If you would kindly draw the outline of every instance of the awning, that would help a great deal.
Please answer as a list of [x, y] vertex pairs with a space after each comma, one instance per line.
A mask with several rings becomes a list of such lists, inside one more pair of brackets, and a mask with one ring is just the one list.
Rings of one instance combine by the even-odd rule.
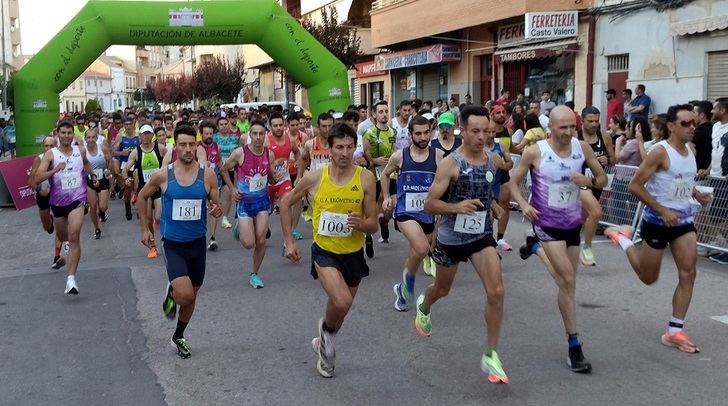
[[526, 46], [503, 48], [497, 50], [494, 54], [495, 62], [498, 63], [511, 62], [545, 58], [560, 55], [565, 52], [573, 51], [577, 49], [578, 45], [576, 38], [565, 39], [567, 40], [543, 42]]
[[680, 35], [680, 36], [684, 35], [697, 34], [710, 31], [721, 30], [728, 28], [728, 15], [720, 16], [688, 21], [671, 23], [670, 28], [671, 35], [675, 36]]

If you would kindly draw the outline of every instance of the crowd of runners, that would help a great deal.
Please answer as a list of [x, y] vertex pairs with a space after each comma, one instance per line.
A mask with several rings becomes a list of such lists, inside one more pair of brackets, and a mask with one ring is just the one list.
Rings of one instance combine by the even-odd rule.
[[[551, 109], [543, 136], [514, 141], [510, 110], [498, 104], [487, 108], [473, 105], [435, 115], [425, 106], [406, 101], [396, 106], [396, 116], [390, 119], [391, 106], [383, 100], [371, 106], [351, 106], [345, 113], [323, 112], [313, 119], [308, 112], [230, 109], [207, 112], [153, 113], [141, 112], [68, 116], [61, 119], [51, 135], [43, 140], [44, 151], [34, 161], [28, 183], [35, 189], [42, 227], [55, 237], [52, 268], [68, 267], [65, 294], [80, 294], [76, 275], [82, 255], [81, 238], [85, 214], [91, 218], [94, 239], [102, 238], [104, 221], [139, 221], [141, 238], [150, 258], [164, 257], [169, 280], [162, 305], [165, 316], [178, 322], [170, 341], [182, 359], [192, 355], [183, 333], [191, 319], [205, 275], [207, 251], [217, 251], [216, 233], [228, 228], [244, 250], [252, 250], [249, 280], [251, 288], [265, 287], [260, 273], [271, 233], [282, 233], [284, 256], [297, 263], [302, 257], [301, 227], [312, 227], [310, 274], [319, 281], [328, 299], [312, 345], [317, 357], [317, 370], [324, 378], [335, 375], [335, 339], [351, 307], [362, 279], [370, 273], [366, 258], [375, 257], [374, 235], [379, 234], [378, 244], [389, 244], [390, 224], [409, 242], [401, 278], [393, 276], [394, 308], [402, 312], [413, 309], [414, 327], [421, 336], [432, 336], [434, 303], [448, 294], [460, 264], [469, 260], [481, 280], [486, 301], [484, 316], [487, 332], [480, 366], [491, 383], [508, 383], [509, 379], [498, 353], [504, 298], [500, 252], [512, 250], [505, 238], [511, 201], [515, 201], [532, 227], [518, 252], [524, 261], [536, 253], [558, 288], [557, 301], [565, 332], [567, 366], [574, 372], [589, 372], [592, 366], [584, 354], [576, 320], [575, 281], [579, 264], [595, 265], [591, 245], [601, 213], [597, 196], [608, 181], [603, 167], [609, 162], [608, 146], [599, 130], [600, 111], [590, 106], [578, 114], [565, 105]], [[666, 137], [654, 146], [629, 184], [629, 190], [646, 205], [641, 230], [642, 243], [635, 245], [630, 227], [610, 228], [603, 233], [624, 250], [639, 279], [649, 285], [658, 279], [663, 251], [670, 246], [679, 276], [667, 329], [661, 343], [688, 353], [700, 351], [683, 330], [696, 273], [696, 236], [691, 198], [708, 205], [713, 195], [695, 189], [696, 164], [690, 143], [696, 123], [692, 105], [675, 105], [666, 112]], [[414, 281], [420, 268], [432, 278], [418, 296]], [[522, 195], [520, 185], [530, 175], [532, 197]], [[110, 199], [123, 201], [123, 209], [111, 215]], [[522, 153], [520, 164], [514, 168], [511, 153]], [[273, 213], [279, 213], [280, 226], [269, 222]], [[716, 104], [716, 109], [728, 110], [728, 106]]]

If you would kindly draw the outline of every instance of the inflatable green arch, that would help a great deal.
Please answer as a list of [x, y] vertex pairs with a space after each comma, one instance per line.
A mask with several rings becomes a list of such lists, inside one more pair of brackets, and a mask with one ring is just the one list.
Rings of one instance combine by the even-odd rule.
[[41, 149], [36, 138], [49, 132], [58, 118], [59, 110], [59, 93], [72, 83], [110, 45], [209, 45], [256, 44], [260, 47], [307, 89], [309, 106], [314, 115], [332, 109], [342, 112], [350, 103], [346, 67], [310, 34], [274, 0], [249, 0], [157, 1], [90, 0], [71, 21], [18, 72], [15, 79], [15, 112], [17, 132], [17, 149], [20, 156], [36, 153]]

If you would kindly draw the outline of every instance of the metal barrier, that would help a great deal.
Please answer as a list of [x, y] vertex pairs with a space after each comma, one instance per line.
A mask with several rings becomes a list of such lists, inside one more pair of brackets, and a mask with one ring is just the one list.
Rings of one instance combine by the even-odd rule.
[[[526, 177], [519, 186], [522, 195], [526, 200], [530, 202], [531, 198], [531, 177], [530, 172], [527, 172]], [[510, 154], [511, 158], [513, 162], [513, 168], [509, 172], [511, 176], [520, 163], [521, 155], [515, 154]], [[510, 205], [513, 207], [518, 207], [517, 202], [511, 197]]]
[[[629, 181], [636, 172], [638, 168], [634, 166], [618, 165], [604, 167], [608, 178], [607, 186], [603, 189], [599, 199], [599, 202], [602, 208], [602, 216], [599, 223], [606, 226], [630, 225], [636, 228], [641, 212], [640, 201], [628, 191]], [[591, 172], [587, 170], [587, 176], [591, 176]]]
[[697, 209], [695, 216], [694, 222], [697, 232], [698, 245], [706, 248], [728, 252], [728, 242], [726, 238], [728, 231], [728, 182], [727, 178], [710, 176], [702, 179], [697, 179], [696, 187], [700, 191], [713, 193], [713, 200], [705, 207], [700, 206], [698, 202], [693, 200], [693, 204]]

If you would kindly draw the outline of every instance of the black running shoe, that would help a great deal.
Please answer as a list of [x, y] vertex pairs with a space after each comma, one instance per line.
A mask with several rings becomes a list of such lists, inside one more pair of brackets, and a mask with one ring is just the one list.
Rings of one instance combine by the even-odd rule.
[[173, 336], [171, 340], [171, 343], [174, 348], [176, 348], [178, 354], [181, 358], [186, 359], [191, 356], [191, 351], [186, 341], [183, 337], [177, 338]]
[[54, 226], [55, 225], [51, 224], [50, 229], [46, 232], [48, 232], [48, 234], [52, 235], [54, 232], [55, 231]]
[[106, 212], [104, 211], [99, 211], [98, 213], [100, 221], [102, 222], [106, 222], [107, 220]]
[[271, 231], [269, 227], [266, 234], [266, 239], [270, 239], [271, 235]]
[[368, 258], [372, 259], [374, 255], [373, 240], [371, 235], [366, 235], [365, 248], [365, 252]]
[[380, 218], [379, 219], [380, 229], [380, 233], [381, 237], [384, 241], [388, 241], [390, 234], [388, 226], [388, 222], [384, 221], [384, 217]]
[[567, 364], [573, 372], [582, 373], [590, 373], [591, 369], [591, 365], [586, 359], [583, 354], [581, 345], [574, 347], [570, 347], [568, 353]]
[[522, 260], [527, 260], [533, 253], [531, 247], [535, 244], [539, 242], [538, 238], [530, 235], [526, 235], [526, 244], [519, 247], [519, 254]]
[[126, 203], [125, 206], [125, 218], [129, 221], [131, 221], [133, 216], [132, 214], [131, 205], [128, 203]]
[[101, 230], [97, 228], [96, 230], [95, 228], [94, 239], [98, 239], [97, 240], [101, 238]]
[[52, 269], [59, 269], [65, 265], [66, 263], [65, 259], [64, 258], [60, 256], [55, 256], [57, 257], [54, 257], [53, 263], [51, 266]]

